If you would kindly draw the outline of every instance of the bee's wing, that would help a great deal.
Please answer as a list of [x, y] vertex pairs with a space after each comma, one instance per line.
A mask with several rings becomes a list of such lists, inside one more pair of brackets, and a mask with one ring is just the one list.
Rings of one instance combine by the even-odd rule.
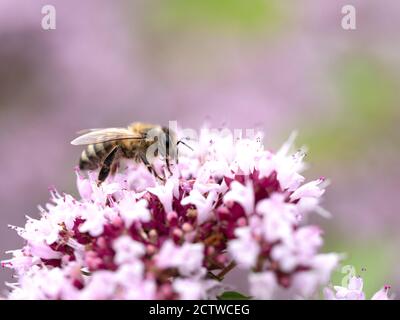
[[100, 143], [110, 141], [130, 139], [144, 139], [145, 137], [141, 135], [133, 133], [125, 128], [108, 128], [106, 129], [95, 129], [89, 132], [78, 137], [71, 142], [72, 145], [86, 145]]
[[82, 135], [88, 133], [101, 130], [103, 130], [106, 128], [92, 128], [90, 129], [83, 129], [76, 132], [78, 135]]

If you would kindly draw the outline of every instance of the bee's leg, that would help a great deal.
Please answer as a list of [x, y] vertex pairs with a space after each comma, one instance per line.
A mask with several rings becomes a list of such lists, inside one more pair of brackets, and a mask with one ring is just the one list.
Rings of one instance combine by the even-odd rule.
[[115, 146], [109, 153], [104, 160], [98, 176], [97, 185], [100, 186], [102, 182], [104, 182], [112, 169], [113, 171], [117, 170], [113, 168], [114, 161], [116, 157], [116, 155], [119, 149], [119, 146]]
[[170, 167], [170, 162], [168, 157], [166, 157], [166, 161], [167, 169], [171, 177], [173, 174]]
[[113, 175], [115, 174], [120, 166], [120, 162], [115, 158], [113, 164], [112, 163], [110, 174]]
[[165, 181], [165, 178], [160, 177], [157, 173], [154, 168], [148, 161], [145, 155], [144, 154], [140, 154], [140, 157], [142, 161], [146, 166], [149, 172], [154, 175], [154, 176], [162, 181]]

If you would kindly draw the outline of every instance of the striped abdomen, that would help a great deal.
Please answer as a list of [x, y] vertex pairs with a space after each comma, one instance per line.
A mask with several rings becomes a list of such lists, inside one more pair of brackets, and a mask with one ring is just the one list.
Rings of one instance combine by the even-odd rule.
[[100, 143], [88, 145], [86, 149], [82, 153], [80, 157], [79, 166], [80, 170], [93, 170], [98, 168], [106, 156], [116, 144], [115, 142], [103, 142], [105, 143]]

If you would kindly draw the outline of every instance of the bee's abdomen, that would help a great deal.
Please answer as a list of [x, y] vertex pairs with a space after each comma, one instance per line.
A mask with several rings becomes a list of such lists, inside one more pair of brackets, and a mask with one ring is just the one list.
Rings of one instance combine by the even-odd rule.
[[105, 142], [107, 143], [101, 143], [89, 145], [82, 153], [80, 157], [79, 166], [80, 170], [93, 170], [99, 167], [105, 157], [111, 150], [115, 143]]

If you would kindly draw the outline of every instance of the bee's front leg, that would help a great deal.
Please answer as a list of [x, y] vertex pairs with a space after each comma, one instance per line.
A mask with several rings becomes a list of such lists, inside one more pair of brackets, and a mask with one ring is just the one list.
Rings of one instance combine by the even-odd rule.
[[140, 153], [140, 157], [142, 161], [146, 166], [149, 172], [155, 176], [157, 178], [162, 181], [165, 181], [166, 179], [159, 176], [152, 165], [149, 163], [145, 155], [145, 154]]
[[166, 163], [167, 169], [171, 177], [173, 174], [170, 167], [171, 167], [170, 161], [168, 157], [166, 157]]
[[105, 158], [104, 160], [98, 176], [97, 185], [99, 186], [105, 181], [108, 176], [110, 172], [114, 173], [116, 169], [116, 166], [114, 160], [116, 159], [116, 155], [119, 150], [119, 146], [115, 146], [109, 153]]
[[111, 167], [110, 175], [111, 173], [111, 175], [115, 175], [115, 174], [120, 166], [120, 161], [117, 161], [117, 159], [114, 159], [114, 161]]

